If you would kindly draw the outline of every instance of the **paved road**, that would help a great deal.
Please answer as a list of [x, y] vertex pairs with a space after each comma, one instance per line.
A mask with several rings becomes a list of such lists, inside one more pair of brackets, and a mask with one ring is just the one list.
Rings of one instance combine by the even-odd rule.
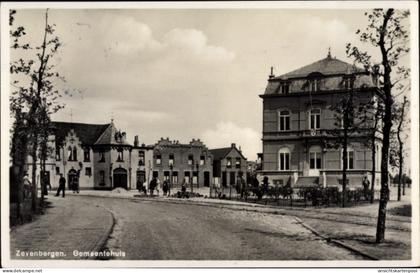
[[89, 201], [94, 206], [106, 207], [113, 212], [116, 222], [113, 232], [107, 246], [110, 250], [117, 251], [121, 250], [126, 252], [125, 259], [138, 260], [185, 260], [329, 260], [339, 260], [362, 259], [348, 251], [325, 242], [297, 223], [293, 217], [245, 211], [238, 211], [187, 204], [175, 204], [145, 200], [131, 200], [104, 198], [72, 196], [74, 202]]

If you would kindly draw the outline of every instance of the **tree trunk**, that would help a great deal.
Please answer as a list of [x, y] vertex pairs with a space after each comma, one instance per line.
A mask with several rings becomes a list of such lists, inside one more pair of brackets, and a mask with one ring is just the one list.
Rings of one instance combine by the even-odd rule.
[[[375, 133], [373, 133], [372, 142], [372, 173], [371, 186], [371, 190], [370, 203], [373, 204], [374, 200], [375, 187], [376, 173], [376, 148], [375, 137]], [[375, 128], [374, 130], [376, 130], [376, 125]]]
[[37, 159], [37, 154], [38, 144], [37, 146], [38, 138], [36, 134], [35, 135], [33, 138], [32, 149], [31, 153], [32, 157], [32, 207], [32, 211], [35, 212], [37, 208], [37, 186], [36, 175], [37, 165], [36, 167]]
[[384, 242], [385, 238], [386, 209], [389, 198], [389, 186], [388, 167], [390, 139], [390, 134], [392, 126], [392, 112], [393, 100], [391, 91], [392, 87], [391, 78], [391, 66], [388, 57], [388, 53], [385, 47], [385, 40], [387, 25], [394, 12], [394, 9], [388, 9], [384, 17], [384, 21], [381, 28], [380, 37], [378, 45], [380, 46], [382, 58], [382, 64], [384, 68], [383, 82], [384, 82], [383, 88], [384, 96], [384, 107], [385, 113], [382, 119], [383, 125], [383, 131], [381, 167], [381, 182], [380, 201], [379, 205], [376, 238], [376, 243], [380, 243]]

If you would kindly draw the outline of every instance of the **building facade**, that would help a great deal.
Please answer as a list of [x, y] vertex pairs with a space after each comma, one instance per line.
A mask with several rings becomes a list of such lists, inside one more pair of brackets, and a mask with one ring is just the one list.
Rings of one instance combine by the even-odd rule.
[[[377, 89], [376, 77], [366, 71], [332, 57], [330, 52], [327, 57], [311, 64], [277, 77], [271, 73], [264, 95], [260, 95], [263, 101], [263, 160], [262, 169], [259, 173], [259, 181], [265, 176], [269, 178], [270, 183], [277, 183], [281, 185], [291, 184], [297, 186], [305, 184], [317, 184], [324, 187], [337, 186], [341, 185], [342, 161], [342, 149], [334, 147], [338, 136], [333, 134], [338, 128], [336, 115], [333, 108], [343, 96], [347, 96], [351, 90], [358, 104], [373, 100]], [[368, 140], [367, 132], [350, 135], [347, 151], [348, 158], [347, 162], [348, 184], [350, 188], [362, 187], [362, 179], [366, 174], [370, 180], [372, 166], [371, 149], [366, 144]], [[377, 173], [375, 183], [379, 183], [381, 174]], [[375, 161], [380, 162], [379, 153]]]
[[[50, 137], [49, 145], [51, 152], [50, 156], [46, 162], [46, 179], [49, 180], [52, 187], [57, 189], [60, 174], [63, 174], [67, 182], [66, 188], [70, 188], [73, 180], [78, 179], [80, 189], [89, 189], [108, 190], [120, 187], [127, 189], [136, 189], [139, 181], [148, 176], [151, 169], [151, 162], [153, 153], [153, 149], [144, 145], [139, 146], [137, 136], [134, 146], [128, 143], [126, 139], [126, 134], [120, 130], [117, 130], [112, 120], [110, 124], [91, 124], [60, 122], [52, 122], [52, 129], [53, 133]], [[32, 167], [32, 160], [30, 156], [27, 162], [28, 172], [30, 175]], [[38, 174], [37, 179], [39, 184], [40, 175]], [[37, 170], [41, 171], [38, 165]]]
[[235, 143], [232, 143], [230, 147], [215, 149], [211, 149], [210, 151], [213, 156], [213, 176], [220, 181], [220, 185], [223, 187], [234, 186], [239, 179], [247, 180], [247, 159], [243, 155], [241, 151], [237, 148]]
[[194, 139], [187, 144], [183, 144], [178, 141], [172, 141], [168, 138], [164, 139], [162, 138], [154, 145], [153, 154], [153, 177], [157, 177], [161, 181], [167, 180], [171, 182], [172, 187], [180, 187], [184, 181], [185, 182], [193, 187], [209, 187], [212, 180], [212, 157], [207, 147], [198, 139]]

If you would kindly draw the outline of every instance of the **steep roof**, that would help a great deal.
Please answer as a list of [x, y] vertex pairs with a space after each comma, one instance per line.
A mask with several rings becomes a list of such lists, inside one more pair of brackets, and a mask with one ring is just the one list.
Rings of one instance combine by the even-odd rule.
[[240, 154], [242, 158], [246, 159], [240, 150], [237, 149], [236, 146], [223, 148], [211, 149], [209, 150], [212, 155], [214, 160], [220, 160], [226, 157], [232, 149], [234, 149]]
[[212, 155], [214, 160], [220, 160], [224, 158], [231, 150], [233, 148], [229, 147], [228, 148], [224, 148], [212, 149], [209, 150]]
[[102, 134], [109, 125], [110, 124], [91, 124], [77, 123], [61, 122], [53, 121], [52, 124], [55, 133], [56, 143], [60, 146], [72, 128], [77, 136], [81, 141], [83, 145], [93, 145], [101, 134]]
[[112, 121], [99, 137], [97, 140], [94, 144], [97, 145], [130, 145], [125, 139], [125, 137], [120, 137], [120, 141], [117, 141], [116, 137], [119, 133], [121, 135], [121, 131], [117, 130], [113, 122]]
[[287, 73], [274, 78], [275, 79], [287, 79], [294, 78], [305, 77], [312, 73], [317, 72], [326, 75], [347, 74], [351, 73], [364, 72], [365, 70], [335, 58], [336, 57], [332, 58], [330, 54], [325, 58], [320, 60]]

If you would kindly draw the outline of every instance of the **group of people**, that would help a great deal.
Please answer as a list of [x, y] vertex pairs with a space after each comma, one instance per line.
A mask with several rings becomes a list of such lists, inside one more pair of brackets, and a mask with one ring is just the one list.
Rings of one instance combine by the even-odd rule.
[[[160, 193], [161, 184], [160, 180], [157, 178], [155, 177], [150, 181], [149, 186], [149, 190], [150, 196], [154, 196], [155, 189], [158, 197]], [[169, 181], [170, 180], [164, 180], [162, 184], [163, 197], [164, 196], [168, 196], [168, 198], [171, 194], [171, 185]], [[146, 195], [147, 195], [147, 183], [145, 180], [142, 185], [138, 186], [138, 190]]]

